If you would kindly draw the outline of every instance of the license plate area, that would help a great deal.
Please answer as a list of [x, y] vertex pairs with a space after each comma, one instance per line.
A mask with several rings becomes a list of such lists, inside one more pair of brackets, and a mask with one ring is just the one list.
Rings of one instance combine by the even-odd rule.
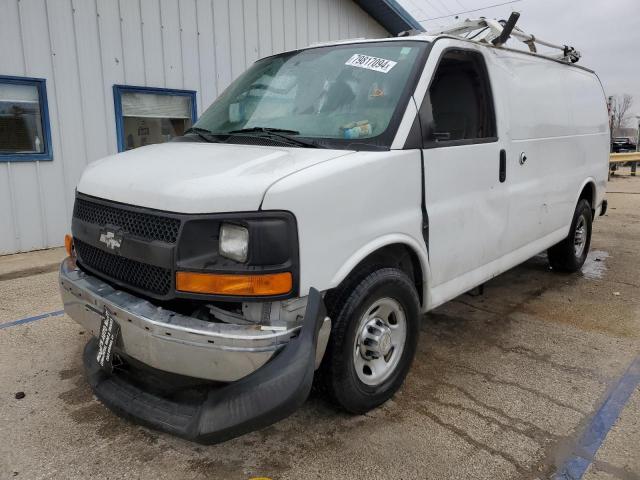
[[120, 326], [114, 318], [114, 315], [105, 307], [102, 317], [100, 331], [98, 339], [98, 349], [96, 359], [98, 364], [101, 368], [109, 373], [113, 372], [114, 347], [118, 344], [120, 337]]

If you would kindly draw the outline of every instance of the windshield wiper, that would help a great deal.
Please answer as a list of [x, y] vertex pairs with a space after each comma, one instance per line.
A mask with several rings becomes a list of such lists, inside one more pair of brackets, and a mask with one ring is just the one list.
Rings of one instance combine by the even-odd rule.
[[213, 132], [207, 129], [199, 127], [191, 127], [185, 131], [184, 135], [192, 133], [196, 135], [205, 141], [210, 143], [214, 143], [220, 141], [215, 138], [217, 136]]
[[286, 142], [312, 148], [326, 148], [314, 142], [294, 137], [296, 135], [300, 135], [299, 131], [284, 129], [264, 127], [253, 127], [251, 128], [247, 128], [226, 132], [230, 135], [245, 135], [261, 137], [269, 137], [283, 140]]
[[299, 135], [301, 132], [293, 130], [276, 128], [264, 127], [252, 127], [250, 128], [245, 128], [237, 130], [233, 130], [228, 132], [229, 134], [242, 133], [250, 133], [259, 132], [283, 134], [292, 135]]

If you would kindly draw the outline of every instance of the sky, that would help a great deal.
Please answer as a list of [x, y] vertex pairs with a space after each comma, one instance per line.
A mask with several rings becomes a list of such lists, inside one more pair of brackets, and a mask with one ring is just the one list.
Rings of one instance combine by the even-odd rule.
[[[526, 32], [553, 43], [571, 45], [583, 54], [579, 64], [594, 70], [601, 79], [607, 95], [629, 93], [635, 98], [631, 110], [632, 115], [640, 115], [640, 0], [521, 0], [513, 3], [459, 15], [460, 19], [484, 17], [507, 19], [512, 11], [518, 11], [521, 15], [517, 25]], [[398, 0], [403, 6], [427, 31], [438, 26], [450, 24], [455, 21], [452, 14], [502, 3], [509, 0]], [[448, 14], [448, 18], [434, 19]]]

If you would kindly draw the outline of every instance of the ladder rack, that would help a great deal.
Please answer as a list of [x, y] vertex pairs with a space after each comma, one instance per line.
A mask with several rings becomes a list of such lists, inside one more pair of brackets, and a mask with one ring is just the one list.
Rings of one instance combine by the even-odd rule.
[[496, 46], [502, 46], [511, 36], [521, 41], [526, 44], [532, 53], [537, 53], [537, 45], [553, 48], [562, 51], [557, 55], [551, 57], [569, 63], [576, 63], [580, 59], [581, 55], [575, 48], [565, 45], [557, 45], [540, 39], [531, 34], [526, 33], [517, 27], [515, 25], [520, 15], [518, 12], [513, 12], [507, 21], [502, 20], [500, 21], [483, 17], [476, 19], [468, 19], [455, 23], [450, 26], [438, 31], [428, 32], [431, 34], [438, 34], [458, 36], [483, 43], [491, 43]]

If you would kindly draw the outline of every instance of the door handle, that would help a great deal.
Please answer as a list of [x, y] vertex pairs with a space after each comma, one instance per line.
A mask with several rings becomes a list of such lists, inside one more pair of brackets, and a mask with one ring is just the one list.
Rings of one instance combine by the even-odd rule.
[[499, 179], [500, 183], [501, 183], [505, 182], [506, 178], [506, 151], [503, 149], [500, 150], [499, 161]]

